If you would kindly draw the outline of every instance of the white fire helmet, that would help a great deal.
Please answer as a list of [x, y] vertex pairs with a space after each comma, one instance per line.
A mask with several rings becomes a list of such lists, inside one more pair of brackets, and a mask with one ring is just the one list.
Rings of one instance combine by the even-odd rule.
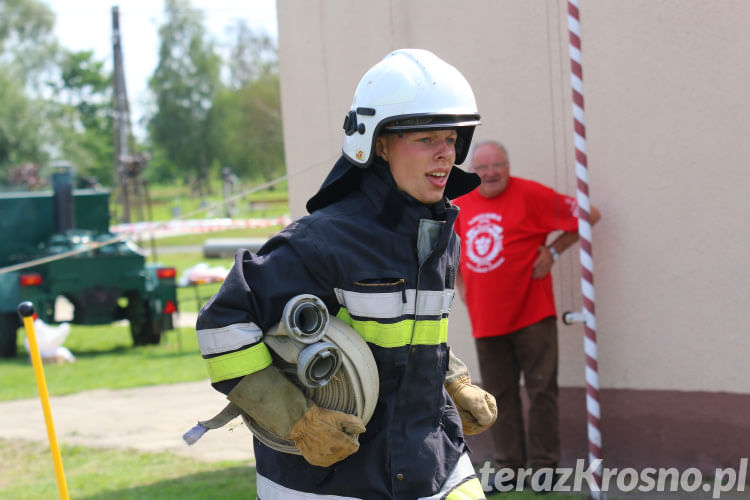
[[367, 71], [358, 84], [352, 104], [344, 122], [345, 137], [342, 154], [359, 167], [366, 167], [372, 162], [377, 135], [384, 130], [405, 132], [418, 130], [455, 128], [458, 134], [456, 145], [456, 164], [461, 164], [466, 158], [475, 126], [481, 122], [473, 92], [468, 82], [458, 70], [427, 50], [415, 49], [401, 49], [388, 54], [383, 60]]

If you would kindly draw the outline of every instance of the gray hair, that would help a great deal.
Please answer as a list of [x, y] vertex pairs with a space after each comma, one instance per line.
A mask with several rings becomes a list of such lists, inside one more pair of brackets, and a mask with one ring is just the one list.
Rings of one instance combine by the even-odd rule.
[[492, 145], [503, 151], [508, 161], [510, 161], [509, 155], [507, 149], [503, 144], [498, 141], [494, 140], [486, 140], [473, 143], [468, 156], [469, 160], [469, 169], [473, 164], [473, 158], [475, 150], [480, 147], [486, 145]]

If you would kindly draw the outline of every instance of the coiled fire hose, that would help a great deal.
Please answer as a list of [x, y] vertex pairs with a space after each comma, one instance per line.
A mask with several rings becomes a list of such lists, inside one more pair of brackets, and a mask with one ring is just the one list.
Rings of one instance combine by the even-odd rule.
[[[366, 426], [372, 416], [377, 402], [379, 387], [377, 367], [368, 345], [358, 333], [343, 321], [331, 316], [322, 300], [314, 295], [304, 294], [293, 297], [287, 302], [278, 325], [264, 334], [263, 341], [272, 352], [274, 365], [302, 390], [305, 396], [321, 407], [359, 416]], [[231, 402], [221, 412], [211, 419], [200, 423], [184, 435], [183, 439], [189, 444], [195, 443], [207, 430], [220, 427], [239, 415], [258, 440], [277, 451], [294, 454], [301, 454], [294, 443], [274, 434], [249, 416]]]

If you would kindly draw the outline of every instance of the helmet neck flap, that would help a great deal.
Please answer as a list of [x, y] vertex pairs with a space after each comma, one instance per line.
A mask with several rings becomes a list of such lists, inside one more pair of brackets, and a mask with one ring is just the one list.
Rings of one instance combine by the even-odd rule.
[[[316, 194], [308, 200], [306, 207], [309, 213], [313, 212], [344, 198], [347, 194], [360, 188], [364, 171], [350, 162], [346, 157], [342, 156], [336, 163]], [[468, 193], [480, 185], [481, 180], [477, 174], [467, 172], [455, 166], [451, 170], [447, 182], [444, 197], [451, 200]], [[382, 163], [386, 169], [390, 169], [388, 165], [382, 158], [376, 157], [373, 162]]]

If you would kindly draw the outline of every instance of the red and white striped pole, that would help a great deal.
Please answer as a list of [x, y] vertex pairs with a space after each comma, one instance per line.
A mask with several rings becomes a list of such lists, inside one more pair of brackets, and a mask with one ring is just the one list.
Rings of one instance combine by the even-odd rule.
[[574, 138], [576, 162], [577, 192], [580, 243], [581, 281], [583, 301], [583, 319], [585, 327], [584, 347], [586, 360], [586, 403], [588, 424], [587, 429], [589, 448], [589, 467], [594, 463], [593, 473], [597, 488], [592, 488], [591, 497], [597, 499], [602, 498], [602, 442], [600, 428], [600, 413], [595, 308], [593, 277], [593, 264], [591, 238], [590, 208], [585, 126], [579, 7], [579, 0], [568, 0], [569, 49], [571, 64], [572, 110], [574, 122]]

